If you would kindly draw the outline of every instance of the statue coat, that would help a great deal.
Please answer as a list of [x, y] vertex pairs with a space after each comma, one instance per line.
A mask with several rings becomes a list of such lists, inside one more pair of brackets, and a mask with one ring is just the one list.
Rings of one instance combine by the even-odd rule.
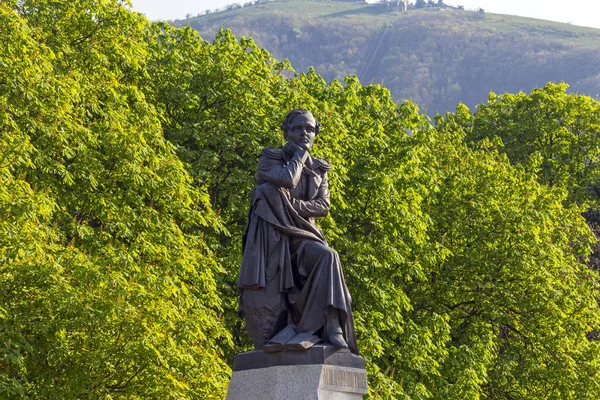
[[[262, 291], [283, 293], [286, 305], [285, 309], [289, 310], [288, 319], [295, 323], [298, 331], [317, 331], [325, 324], [326, 309], [332, 307], [338, 310], [344, 337], [351, 351], [358, 354], [351, 307], [351, 298], [345, 283], [338, 254], [328, 246], [323, 234], [315, 224], [315, 218], [326, 215], [329, 211], [330, 201], [327, 173], [332, 167], [326, 161], [312, 157], [305, 151], [297, 151], [291, 159], [285, 151], [267, 148], [263, 152], [257, 168], [257, 185], [251, 193], [248, 223], [243, 240], [243, 260], [237, 284], [241, 292], [240, 311], [244, 311], [244, 291]], [[280, 321], [268, 336], [276, 335], [282, 326]]]

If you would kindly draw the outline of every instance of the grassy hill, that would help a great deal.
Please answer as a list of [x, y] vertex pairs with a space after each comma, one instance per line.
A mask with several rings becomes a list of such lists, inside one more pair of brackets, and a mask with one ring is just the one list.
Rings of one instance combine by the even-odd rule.
[[396, 100], [411, 99], [431, 114], [452, 110], [460, 100], [471, 107], [486, 100], [488, 92], [514, 92], [542, 86], [549, 81], [564, 81], [570, 84], [572, 91], [600, 98], [600, 30], [528, 18], [450, 9], [424, 9], [399, 12], [387, 5], [295, 0], [278, 0], [273, 2], [205, 15], [187, 20], [173, 21], [176, 26], [189, 25], [210, 41], [220, 28], [229, 28], [238, 36], [251, 37], [279, 59], [288, 58], [297, 71], [303, 72], [312, 66], [328, 80], [356, 74], [363, 83], [381, 83], [390, 90]]

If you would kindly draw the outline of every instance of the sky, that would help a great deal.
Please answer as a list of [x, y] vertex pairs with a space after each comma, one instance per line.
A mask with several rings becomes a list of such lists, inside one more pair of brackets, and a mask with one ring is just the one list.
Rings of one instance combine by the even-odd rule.
[[[477, 9], [481, 7], [488, 12], [522, 16], [592, 27], [600, 28], [600, 0], [455, 0], [446, 0], [446, 4], [457, 5], [462, 5], [467, 9]], [[228, 4], [237, 3], [242, 4], [250, 0], [132, 0], [134, 10], [145, 14], [151, 20], [183, 19], [187, 13], [195, 15], [208, 9], [213, 10], [223, 7]], [[373, 0], [367, 0], [371, 2], [378, 2]]]

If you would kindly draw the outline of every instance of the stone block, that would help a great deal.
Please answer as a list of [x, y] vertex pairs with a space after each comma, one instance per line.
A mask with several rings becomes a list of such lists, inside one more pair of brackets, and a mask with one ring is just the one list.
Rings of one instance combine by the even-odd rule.
[[235, 359], [234, 372], [228, 389], [227, 400], [361, 400], [367, 392], [367, 378], [364, 359], [351, 353], [346, 349], [337, 349], [331, 346], [321, 345], [316, 345], [304, 351], [287, 351], [268, 353], [261, 351], [255, 351], [239, 354]]
[[228, 389], [227, 400], [361, 400], [367, 392], [367, 381], [366, 370], [362, 369], [327, 365], [310, 364], [306, 365], [276, 366], [264, 368], [235, 371]]

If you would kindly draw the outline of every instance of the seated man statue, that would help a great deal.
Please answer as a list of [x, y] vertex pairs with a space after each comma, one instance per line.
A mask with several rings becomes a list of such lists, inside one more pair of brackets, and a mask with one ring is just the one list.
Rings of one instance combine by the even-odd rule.
[[271, 351], [290, 349], [304, 349], [322, 341], [338, 348], [349, 348], [353, 353], [358, 354], [351, 307], [351, 298], [345, 283], [338, 254], [328, 246], [323, 234], [315, 224], [315, 218], [327, 215], [330, 205], [327, 172], [332, 168], [326, 161], [312, 157], [309, 153], [320, 130], [320, 123], [307, 110], [299, 109], [288, 113], [281, 126], [287, 143], [279, 150], [265, 147], [258, 164], [255, 187], [252, 191], [247, 228], [243, 238], [243, 260], [237, 284], [240, 291], [240, 313], [246, 318], [246, 329], [256, 348]]

